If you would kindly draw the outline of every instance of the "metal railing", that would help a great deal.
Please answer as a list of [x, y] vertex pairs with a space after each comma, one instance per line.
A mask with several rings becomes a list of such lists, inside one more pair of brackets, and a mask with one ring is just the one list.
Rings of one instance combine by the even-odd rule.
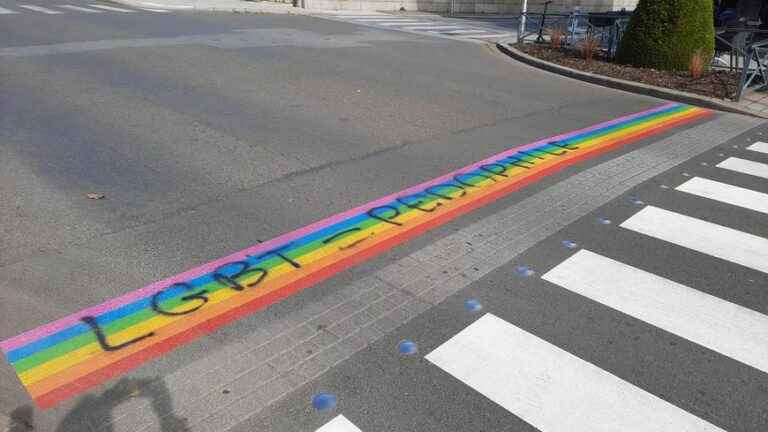
[[597, 40], [599, 45], [605, 52], [609, 60], [614, 57], [620, 41], [625, 32], [629, 19], [629, 14], [620, 15], [615, 13], [583, 13], [576, 11], [568, 14], [558, 13], [534, 13], [528, 12], [522, 14], [521, 27], [518, 33], [518, 42], [532, 41], [542, 42], [548, 38], [547, 31], [553, 29], [560, 29], [565, 33], [564, 44], [572, 46], [576, 45], [579, 41], [589, 38]]
[[[559, 29], [564, 32], [563, 43], [567, 46], [574, 46], [584, 39], [591, 38], [598, 41], [598, 45], [609, 60], [614, 58], [629, 21], [629, 15], [618, 15], [614, 13], [583, 13], [575, 11], [571, 13], [552, 13], [530, 12], [521, 14], [521, 27], [518, 33], [518, 42], [546, 42], [549, 38], [547, 31], [553, 29]], [[755, 90], [768, 89], [768, 31], [753, 27], [722, 27], [716, 28], [715, 53], [712, 66], [718, 68], [726, 68], [732, 71], [739, 71], [740, 78], [736, 92], [732, 97], [736, 101], [740, 100], [748, 89]]]
[[738, 102], [741, 99], [745, 91], [749, 88], [756, 91], [768, 87], [768, 38], [757, 41], [753, 41], [747, 46], [742, 67], [739, 84], [735, 98]]

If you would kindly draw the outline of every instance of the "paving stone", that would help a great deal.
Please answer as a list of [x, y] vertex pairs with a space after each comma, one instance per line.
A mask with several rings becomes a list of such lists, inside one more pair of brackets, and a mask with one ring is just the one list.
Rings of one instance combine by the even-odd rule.
[[[454, 293], [495, 268], [512, 260], [522, 251], [564, 226], [624, 192], [634, 185], [731, 138], [749, 122], [740, 116], [722, 115], [720, 123], [705, 123], [576, 174], [525, 199], [516, 205], [464, 227], [455, 233], [352, 284], [341, 287], [336, 293], [324, 297], [286, 320], [291, 325], [275, 326], [291, 333], [277, 336], [256, 348], [247, 347], [239, 357], [253, 367], [269, 359], [273, 367], [284, 363], [284, 372], [295, 375], [279, 375], [245, 396], [237, 410], [233, 402], [230, 408], [239, 417], [251, 414], [270, 402], [360, 350], [398, 326]], [[335, 328], [343, 337], [334, 344], [335, 338], [328, 339], [327, 332], [309, 333], [317, 330], [318, 325]], [[201, 398], [196, 405], [203, 411], [209, 408]], [[549, 215], [548, 222], [541, 223], [541, 214]], [[201, 366], [195, 369], [200, 375], [207, 369]], [[213, 398], [208, 403], [221, 403], [221, 398]], [[304, 342], [316, 348], [307, 350]], [[448, 265], [437, 266], [438, 261]]]
[[280, 373], [291, 369], [310, 356], [319, 351], [319, 347], [310, 341], [305, 341], [294, 348], [279, 355], [271, 359], [269, 363], [276, 368]]
[[323, 330], [318, 332], [313, 338], [309, 339], [313, 344], [320, 348], [326, 347], [339, 341], [339, 337], [330, 332], [326, 330]]
[[328, 331], [341, 338], [342, 338], [358, 330], [363, 326], [373, 321], [374, 317], [370, 313], [365, 310], [362, 310], [354, 315], [328, 328]]

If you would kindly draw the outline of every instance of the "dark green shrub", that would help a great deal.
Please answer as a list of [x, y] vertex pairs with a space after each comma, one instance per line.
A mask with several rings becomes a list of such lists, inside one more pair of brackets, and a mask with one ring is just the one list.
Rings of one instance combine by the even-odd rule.
[[626, 32], [622, 39], [616, 58], [619, 63], [665, 70], [687, 70], [692, 57], [699, 49], [705, 56], [707, 61], [711, 60], [714, 50], [713, 0], [640, 0], [637, 8], [632, 15]]

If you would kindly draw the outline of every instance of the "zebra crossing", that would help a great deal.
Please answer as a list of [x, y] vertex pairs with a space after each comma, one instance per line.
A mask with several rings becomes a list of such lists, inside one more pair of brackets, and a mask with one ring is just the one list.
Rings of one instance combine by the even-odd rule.
[[124, 13], [128, 14], [141, 12], [152, 13], [169, 13], [169, 10], [158, 8], [132, 8], [124, 6], [120, 7], [95, 3], [88, 3], [80, 5], [68, 4], [47, 4], [44, 6], [34, 4], [18, 3], [12, 6], [8, 5], [0, 6], [0, 15], [36, 14], [43, 15], [55, 15], [76, 13], [89, 14], [116, 13]]
[[[712, 432], [725, 430], [629, 380], [621, 377], [488, 311], [423, 356], [425, 360], [465, 386], [541, 432], [657, 431], [678, 432]], [[551, 286], [582, 297], [754, 369], [763, 377], [768, 377], [768, 316], [761, 312], [697, 289], [695, 284], [683, 284], [673, 280], [678, 264], [671, 273], [662, 275], [634, 266], [630, 259], [581, 247], [539, 277]], [[653, 254], [672, 246], [721, 261], [723, 265], [759, 272], [758, 289], [768, 288], [768, 239], [761, 236], [768, 231], [768, 193], [710, 178], [711, 171], [688, 179], [669, 191], [684, 195], [704, 206], [713, 202], [747, 212], [763, 221], [757, 235], [658, 205], [643, 204], [618, 225], [617, 229], [647, 238], [645, 254]], [[756, 142], [746, 147], [756, 158], [722, 156], [713, 169], [754, 177], [750, 182], [768, 189], [768, 165], [763, 155], [768, 154], [768, 143]], [[374, 432], [360, 427], [340, 414], [316, 432]], [[741, 430], [764, 430], [745, 427]]]
[[396, 30], [435, 36], [451, 37], [476, 42], [489, 41], [513, 36], [511, 32], [474, 25], [465, 25], [451, 21], [443, 21], [426, 18], [422, 16], [412, 17], [404, 16], [400, 17], [386, 14], [373, 14], [371, 15], [329, 15], [330, 18], [347, 22], [392, 30]]
[[345, 417], [340, 414], [333, 419], [317, 430], [317, 432], [363, 432]]

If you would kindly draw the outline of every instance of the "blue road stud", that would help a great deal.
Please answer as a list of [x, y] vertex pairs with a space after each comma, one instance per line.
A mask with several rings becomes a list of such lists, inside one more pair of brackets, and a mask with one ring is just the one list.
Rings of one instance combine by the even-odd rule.
[[606, 225], [611, 224], [611, 220], [608, 219], [603, 217], [599, 217], [597, 220], [599, 224], [604, 225]]
[[399, 342], [397, 347], [400, 354], [408, 355], [412, 355], [418, 352], [418, 348], [416, 343], [412, 341], [408, 340], [403, 340]]
[[476, 312], [482, 310], [482, 305], [478, 300], [474, 299], [469, 299], [465, 301], [465, 307], [468, 311], [472, 312]]
[[335, 395], [327, 393], [319, 393], [313, 397], [312, 401], [313, 407], [317, 410], [323, 411], [328, 410], [335, 408], [337, 403], [337, 399]]
[[562, 243], [565, 248], [570, 249], [574, 249], [578, 247], [578, 244], [570, 240], [564, 240]]
[[531, 276], [536, 273], [535, 272], [534, 270], [526, 266], [517, 266], [516, 270], [518, 274], [524, 277], [527, 277]]

